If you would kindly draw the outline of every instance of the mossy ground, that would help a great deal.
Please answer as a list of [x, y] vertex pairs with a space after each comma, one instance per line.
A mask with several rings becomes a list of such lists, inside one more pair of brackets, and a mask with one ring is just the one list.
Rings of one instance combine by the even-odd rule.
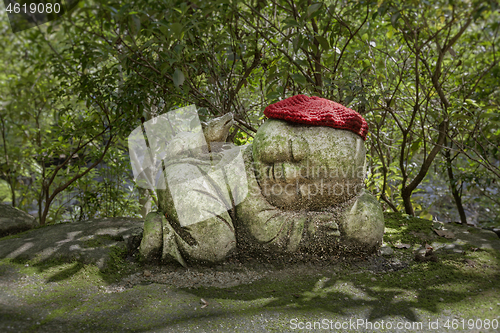
[[[432, 232], [433, 224], [431, 220], [422, 219], [417, 217], [413, 217], [406, 214], [396, 213], [384, 213], [385, 223], [384, 242], [394, 244], [392, 245], [403, 244], [418, 244], [430, 240], [430, 233]], [[451, 242], [451, 240], [443, 238], [439, 241], [447, 243]]]
[[[228, 288], [201, 287], [195, 288], [178, 288], [166, 283], [152, 283], [141, 273], [147, 268], [127, 259], [127, 253], [118, 248], [112, 252], [111, 259], [105, 270], [78, 262], [37, 262], [4, 260], [0, 261], [0, 292], [5, 294], [0, 306], [0, 329], [4, 331], [38, 331], [42, 332], [91, 331], [196, 331], [231, 331], [246, 332], [273, 331], [278, 332], [293, 331], [291, 323], [331, 320], [367, 319], [372, 322], [423, 322], [423, 331], [430, 331], [428, 321], [440, 320], [440, 331], [451, 332], [443, 327], [447, 320], [492, 319], [500, 320], [500, 254], [497, 250], [481, 249], [473, 244], [466, 244], [460, 252], [443, 250], [435, 251], [439, 262], [415, 262], [413, 250], [394, 247], [395, 254], [391, 258], [373, 257], [363, 260], [345, 260], [334, 263], [319, 264], [312, 268], [291, 271], [266, 265], [260, 268], [265, 277], [250, 284], [242, 284]], [[389, 244], [425, 244], [432, 226], [432, 221], [406, 217], [400, 214], [388, 214], [385, 219], [387, 228], [384, 241]], [[135, 273], [140, 273], [141, 282], [122, 290], [112, 289], [118, 280]], [[439, 238], [432, 241], [449, 244], [449, 240]], [[201, 298], [209, 304], [205, 308]], [[364, 331], [358, 327], [355, 331]]]

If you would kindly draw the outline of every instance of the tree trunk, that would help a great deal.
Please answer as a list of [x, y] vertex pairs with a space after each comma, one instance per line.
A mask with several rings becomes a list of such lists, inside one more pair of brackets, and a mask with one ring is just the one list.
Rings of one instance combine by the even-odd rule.
[[405, 213], [409, 215], [414, 216], [414, 211], [413, 206], [411, 202], [411, 198], [413, 190], [409, 190], [409, 189], [410, 188], [406, 187], [404, 188], [403, 188], [401, 193], [405, 209]]
[[11, 167], [9, 161], [9, 155], [7, 149], [7, 144], [5, 135], [6, 131], [5, 125], [5, 121], [3, 117], [0, 117], [0, 121], [2, 126], [1, 130], [4, 150], [4, 155], [6, 170], [6, 179], [9, 185], [11, 192], [12, 204], [11, 202], [12, 207], [16, 207], [16, 205], [15, 184], [17, 180], [16, 173], [15, 171], [10, 171], [14, 169], [14, 167]]
[[449, 183], [453, 197], [459, 213], [462, 225], [467, 225], [467, 220], [462, 202], [461, 195], [461, 191], [458, 190], [457, 185], [457, 181], [453, 173], [452, 162], [450, 151], [447, 148], [444, 153], [446, 160], [446, 164], [447, 172], [449, 180]]
[[422, 181], [427, 173], [435, 158], [445, 141], [445, 136], [448, 129], [448, 119], [445, 119], [440, 123], [439, 128], [439, 135], [436, 142], [434, 147], [428, 155], [424, 160], [418, 173], [408, 186], [403, 185], [402, 191], [401, 192], [405, 208], [406, 213], [410, 215], [414, 215], [414, 211], [413, 207], [411, 203], [411, 196], [413, 192]]

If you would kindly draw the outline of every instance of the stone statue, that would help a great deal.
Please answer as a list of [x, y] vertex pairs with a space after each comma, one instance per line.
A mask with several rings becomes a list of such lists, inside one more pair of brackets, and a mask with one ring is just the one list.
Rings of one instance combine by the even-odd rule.
[[[203, 186], [211, 186], [216, 189], [215, 193], [222, 193], [201, 166], [215, 159], [227, 159], [236, 155], [223, 151], [217, 155], [167, 166], [169, 174], [174, 175], [165, 190], [157, 190], [159, 206], [159, 212], [149, 214], [146, 219], [140, 253], [147, 259], [161, 258], [163, 262], [176, 261], [185, 266], [190, 262], [213, 263], [223, 260], [237, 250], [291, 254], [299, 252], [326, 254], [340, 251], [349, 252], [373, 252], [381, 245], [384, 228], [384, 221], [381, 207], [376, 198], [364, 190], [364, 178], [366, 173], [364, 140], [367, 133], [367, 124], [358, 113], [339, 104], [322, 98], [298, 95], [268, 106], [264, 113], [269, 118], [258, 130], [252, 144], [242, 148], [241, 152], [244, 163], [247, 189], [244, 194], [238, 193], [235, 187], [228, 186], [230, 197], [211, 198], [227, 208], [196, 223], [182, 226], [172, 198], [171, 184], [188, 173], [208, 178], [184, 198], [192, 204], [193, 212], [213, 209], [198, 206], [200, 195], [215, 196], [206, 192]], [[205, 128], [204, 135], [213, 153], [214, 139], [225, 140], [233, 117], [226, 115], [215, 120]], [[233, 176], [226, 172], [223, 178], [230, 183]]]

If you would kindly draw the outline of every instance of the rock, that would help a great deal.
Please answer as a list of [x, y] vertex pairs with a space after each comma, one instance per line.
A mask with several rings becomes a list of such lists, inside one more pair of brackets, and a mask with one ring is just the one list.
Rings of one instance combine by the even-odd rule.
[[494, 232], [500, 239], [500, 228], [494, 228], [488, 227], [484, 227], [483, 230], [486, 230]]
[[122, 235], [122, 237], [126, 245], [127, 249], [129, 253], [133, 253], [136, 252], [142, 240], [143, 232], [143, 226], [141, 222], [141, 225], [128, 229], [127, 232]]
[[394, 250], [389, 246], [385, 245], [381, 247], [380, 250], [381, 255], [386, 256], [392, 256], [394, 254]]
[[122, 217], [114, 218], [103, 218], [77, 222], [51, 225], [28, 231], [17, 237], [6, 239], [0, 239], [0, 259], [4, 258], [34, 260], [38, 262], [49, 262], [53, 260], [60, 260], [71, 261], [75, 259], [85, 263], [95, 263], [101, 268], [106, 267], [112, 249], [117, 248], [123, 253], [130, 255], [137, 251], [138, 242], [142, 237], [143, 219]]
[[38, 226], [36, 219], [31, 215], [9, 205], [0, 204], [0, 237], [8, 235], [14, 234], [28, 230]]

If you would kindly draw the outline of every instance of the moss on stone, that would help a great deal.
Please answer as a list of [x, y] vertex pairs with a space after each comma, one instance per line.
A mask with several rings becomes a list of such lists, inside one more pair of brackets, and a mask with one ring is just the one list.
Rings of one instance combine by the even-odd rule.
[[123, 241], [123, 237], [119, 235], [111, 235], [105, 234], [103, 235], [96, 235], [93, 237], [83, 242], [84, 247], [90, 248], [106, 246], [107, 245], [111, 242]]

